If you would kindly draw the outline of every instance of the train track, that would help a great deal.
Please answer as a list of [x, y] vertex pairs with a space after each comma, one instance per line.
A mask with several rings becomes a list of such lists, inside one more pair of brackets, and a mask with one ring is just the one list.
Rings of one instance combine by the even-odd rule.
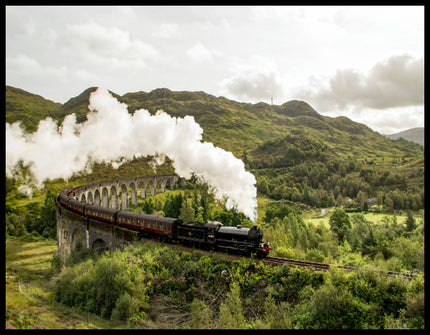
[[268, 265], [277, 266], [285, 264], [289, 266], [294, 266], [304, 268], [311, 268], [317, 270], [329, 270], [330, 268], [330, 264], [315, 262], [311, 261], [297, 260], [285, 258], [275, 257], [269, 257], [271, 256], [264, 258], [263, 262]]
[[[311, 261], [297, 260], [285, 258], [275, 257], [269, 257], [264, 258], [263, 262], [268, 265], [279, 266], [285, 264], [289, 266], [292, 266], [304, 268], [308, 268], [320, 271], [326, 271], [332, 268], [339, 268], [344, 270], [348, 272], [353, 271], [357, 271], [361, 269], [361, 268], [349, 266], [335, 265], [330, 264]], [[412, 271], [406, 273], [390, 271], [381, 271], [375, 270], [375, 272], [392, 276], [400, 276], [411, 280], [415, 276], [419, 276], [424, 278], [424, 275], [417, 274]]]
[[[311, 261], [299, 260], [277, 257], [268, 256], [268, 257], [261, 259], [256, 259], [256, 261], [262, 261], [265, 265], [278, 266], [284, 265], [296, 267], [312, 269], [318, 271], [326, 271], [330, 269], [337, 268], [345, 270], [347, 272], [360, 270], [361, 268], [349, 266], [336, 265], [325, 263]], [[241, 260], [244, 256], [237, 254], [232, 254], [211, 250], [200, 249], [193, 247], [170, 243], [163, 242], [159, 240], [147, 238], [142, 238], [140, 242], [143, 243], [154, 243], [168, 246], [190, 252], [197, 250], [204, 253], [210, 254], [215, 253], [224, 257], [230, 260]], [[423, 277], [425, 276], [412, 272], [405, 273], [390, 271], [381, 271], [375, 270], [373, 271], [391, 276], [399, 276], [410, 280], [415, 276]]]

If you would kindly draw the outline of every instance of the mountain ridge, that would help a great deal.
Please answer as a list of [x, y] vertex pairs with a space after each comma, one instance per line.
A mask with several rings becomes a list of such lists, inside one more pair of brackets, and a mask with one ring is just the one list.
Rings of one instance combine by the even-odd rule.
[[[271, 105], [263, 103], [253, 104], [233, 101], [223, 97], [216, 97], [204, 92], [172, 91], [164, 87], [148, 92], [131, 92], [121, 96], [111, 92], [117, 100], [127, 105], [130, 114], [143, 107], [153, 115], [160, 109], [173, 117], [193, 116], [203, 130], [203, 140], [230, 152], [245, 163], [245, 168], [256, 177], [258, 194], [277, 200], [283, 199], [313, 206], [328, 207], [338, 203], [350, 206], [361, 206], [348, 200], [357, 198], [359, 193], [363, 196], [383, 199], [384, 205], [392, 210], [406, 208], [417, 209], [424, 205], [424, 146], [401, 138], [392, 140], [363, 124], [355, 122], [346, 117], [330, 117], [321, 115], [304, 101], [293, 100], [280, 105]], [[40, 120], [50, 115], [60, 124], [66, 115], [75, 113], [78, 122], [86, 121], [90, 93], [97, 88], [91, 87], [64, 103], [55, 110], [36, 115]], [[10, 122], [10, 115], [31, 114], [31, 109], [25, 109], [7, 103], [6, 108], [18, 107], [15, 111], [6, 109], [6, 121]], [[21, 102], [25, 107], [29, 98], [22, 93]], [[112, 170], [108, 175], [117, 176], [122, 172]], [[96, 174], [88, 180], [100, 177]]]
[[424, 140], [425, 134], [424, 127], [414, 127], [416, 128], [411, 128], [400, 132], [387, 135], [383, 135], [387, 137], [394, 140], [402, 137], [403, 138], [410, 141], [424, 145]]
[[[170, 115], [176, 117], [193, 116], [197, 122], [204, 130], [203, 139], [232, 152], [239, 158], [244, 151], [251, 151], [266, 141], [281, 138], [287, 135], [302, 135], [327, 142], [330, 147], [346, 154], [351, 153], [351, 147], [358, 145], [364, 145], [375, 151], [374, 155], [382, 154], [389, 149], [394, 155], [400, 154], [394, 142], [363, 124], [355, 122], [344, 116], [334, 117], [323, 116], [307, 103], [299, 100], [292, 100], [279, 105], [271, 105], [264, 103], [252, 104], [230, 100], [224, 97], [216, 97], [201, 91], [173, 91], [167, 88], [159, 88], [148, 92], [140, 91], [127, 93], [121, 96], [109, 90], [113, 96], [121, 102], [127, 104], [130, 115], [136, 110], [144, 108], [154, 115], [158, 110], [163, 110]], [[48, 108], [45, 114], [38, 114], [32, 117], [33, 126], [26, 121], [29, 111], [10, 104], [7, 98], [6, 111], [6, 122], [14, 122], [21, 114], [26, 130], [35, 130], [34, 122], [48, 116], [56, 119], [59, 125], [67, 114], [75, 113], [78, 122], [85, 122], [87, 114], [90, 94], [95, 91], [97, 87], [90, 87], [77, 96], [71, 98], [64, 104], [55, 103], [51, 104], [46, 100]], [[33, 94], [19, 89], [14, 90], [22, 93], [22, 101], [26, 102], [26, 96]], [[7, 86], [6, 91], [14, 91], [13, 87]]]

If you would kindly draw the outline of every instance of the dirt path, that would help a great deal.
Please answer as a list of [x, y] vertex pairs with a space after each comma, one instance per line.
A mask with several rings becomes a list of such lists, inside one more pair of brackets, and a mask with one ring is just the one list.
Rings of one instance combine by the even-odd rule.
[[320, 215], [318, 216], [320, 217], [324, 217], [326, 215], [327, 211], [327, 209], [326, 208], [322, 208], [321, 211]]

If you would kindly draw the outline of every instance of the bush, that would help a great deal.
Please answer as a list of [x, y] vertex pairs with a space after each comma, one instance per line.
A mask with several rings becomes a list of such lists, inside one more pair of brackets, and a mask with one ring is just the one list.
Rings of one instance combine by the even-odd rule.
[[[110, 317], [113, 310], [116, 306], [117, 301], [121, 296], [124, 301], [127, 297], [122, 295], [131, 292], [131, 284], [126, 262], [118, 257], [118, 252], [107, 257], [102, 257], [94, 261], [90, 259], [73, 267], [66, 270], [57, 283], [55, 294], [56, 300], [71, 306], [77, 305], [86, 310], [91, 307], [91, 311], [104, 317]], [[122, 308], [122, 302], [118, 302], [119, 306], [116, 313], [116, 316], [122, 317], [124, 312]]]
[[417, 293], [419, 294], [409, 296], [406, 301], [406, 311], [405, 315], [408, 319], [407, 323], [409, 328], [420, 329], [424, 329], [425, 323], [425, 319], [424, 296], [424, 292]]
[[373, 314], [370, 307], [353, 296], [348, 290], [335, 288], [334, 286], [326, 285], [315, 291], [313, 296], [308, 302], [301, 305], [299, 309], [299, 313], [296, 315], [300, 328], [311, 329], [361, 329], [365, 328], [372, 323]]
[[240, 297], [240, 288], [238, 282], [233, 282], [231, 285], [231, 289], [227, 296], [226, 300], [222, 302], [220, 307], [219, 314], [219, 324], [220, 328], [227, 329], [239, 329], [245, 327], [245, 318], [243, 314], [243, 310], [242, 303]]
[[321, 251], [317, 249], [313, 248], [306, 251], [306, 255], [305, 256], [306, 260], [318, 262], [324, 262], [325, 258], [325, 257]]
[[211, 328], [213, 323], [213, 314], [210, 308], [201, 300], [197, 298], [194, 298], [190, 306], [191, 308], [191, 318], [189, 324], [192, 329], [196, 329]]
[[127, 291], [116, 300], [115, 307], [112, 311], [111, 319], [115, 320], [119, 320], [123, 321], [128, 319], [137, 312], [138, 308], [138, 303], [135, 298], [131, 297], [129, 293]]

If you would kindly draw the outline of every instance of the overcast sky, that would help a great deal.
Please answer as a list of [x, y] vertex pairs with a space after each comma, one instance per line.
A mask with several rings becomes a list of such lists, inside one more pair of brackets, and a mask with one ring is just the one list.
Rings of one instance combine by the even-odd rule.
[[424, 6], [294, 7], [287, 6], [195, 7], [151, 7], [7, 6], [6, 11], [6, 83], [62, 104], [91, 86], [106, 88], [118, 94], [141, 91], [149, 92], [157, 88], [165, 87], [175, 91], [200, 91], [242, 102], [264, 102], [279, 105], [294, 99], [307, 101], [319, 114], [333, 117], [341, 115], [362, 123], [383, 134], [390, 134], [410, 128], [424, 126]]

